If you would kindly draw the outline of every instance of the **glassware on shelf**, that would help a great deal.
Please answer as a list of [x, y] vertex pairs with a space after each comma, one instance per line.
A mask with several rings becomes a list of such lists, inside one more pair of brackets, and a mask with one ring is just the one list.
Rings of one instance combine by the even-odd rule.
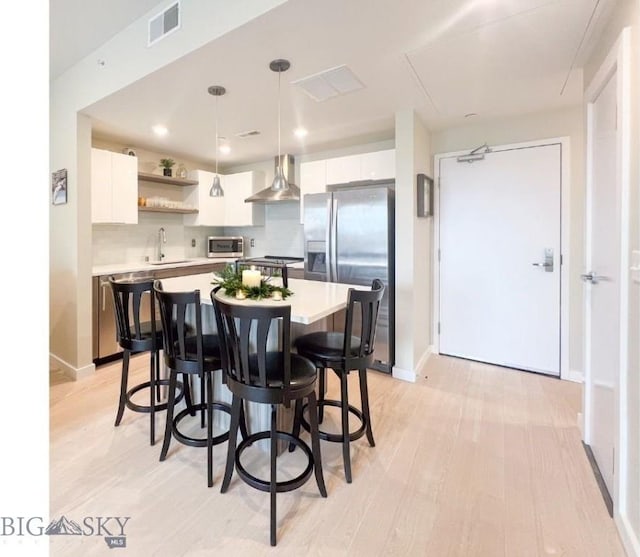
[[181, 163], [178, 167], [176, 173], [177, 177], [179, 178], [186, 179], [188, 173], [186, 167]]

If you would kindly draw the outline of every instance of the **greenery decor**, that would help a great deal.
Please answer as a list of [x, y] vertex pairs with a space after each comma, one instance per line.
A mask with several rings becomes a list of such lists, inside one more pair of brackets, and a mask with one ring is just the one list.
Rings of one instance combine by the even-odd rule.
[[162, 158], [164, 159], [160, 159], [160, 163], [159, 166], [163, 168], [163, 175], [168, 177], [172, 176], [172, 168], [175, 164], [174, 160], [170, 158]]
[[294, 293], [287, 288], [275, 286], [269, 283], [271, 277], [267, 277], [262, 279], [259, 286], [253, 287], [248, 287], [242, 284], [242, 272], [236, 273], [234, 265], [228, 264], [221, 273], [215, 275], [213, 284], [224, 288], [225, 292], [228, 296], [235, 297], [240, 290], [247, 299], [258, 300], [271, 298], [274, 292], [278, 291], [282, 294], [282, 299], [285, 299]]

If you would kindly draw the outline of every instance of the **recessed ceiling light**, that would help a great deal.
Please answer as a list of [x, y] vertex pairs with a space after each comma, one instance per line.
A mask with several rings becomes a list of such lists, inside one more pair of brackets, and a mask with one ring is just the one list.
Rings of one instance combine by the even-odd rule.
[[159, 136], [163, 136], [167, 135], [168, 131], [168, 130], [165, 126], [161, 125], [155, 125], [151, 128], [155, 134]]
[[477, 116], [477, 113], [471, 112], [472, 113], [468, 113], [463, 117], [468, 118]]
[[222, 154], [228, 154], [231, 152], [231, 148], [229, 145], [225, 144], [224, 145], [220, 145], [219, 150]]
[[308, 133], [308, 132], [305, 128], [299, 127], [294, 130], [294, 133], [296, 137], [301, 138], [305, 137]]

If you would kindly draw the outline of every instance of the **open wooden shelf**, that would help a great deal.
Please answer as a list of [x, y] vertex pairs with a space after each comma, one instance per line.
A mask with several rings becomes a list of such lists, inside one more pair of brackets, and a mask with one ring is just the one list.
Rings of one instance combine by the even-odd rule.
[[141, 212], [154, 212], [165, 213], [188, 214], [195, 214], [199, 212], [197, 209], [183, 209], [175, 208], [153, 207], [139, 206], [138, 209]]
[[198, 185], [198, 180], [193, 180], [175, 177], [169, 177], [150, 173], [138, 172], [138, 180], [172, 185], [183, 186]]

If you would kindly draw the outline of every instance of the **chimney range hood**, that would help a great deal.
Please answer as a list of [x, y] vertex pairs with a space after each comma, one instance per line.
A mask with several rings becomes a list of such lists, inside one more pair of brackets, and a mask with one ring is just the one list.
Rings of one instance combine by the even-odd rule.
[[[289, 201], [300, 201], [300, 189], [293, 183], [295, 178], [294, 165], [294, 159], [292, 155], [283, 154], [282, 157], [282, 171], [289, 184], [288, 190], [275, 191], [268, 187], [246, 199], [244, 203], [273, 203]], [[276, 173], [279, 165], [278, 162], [279, 157], [275, 156], [275, 167]]]

